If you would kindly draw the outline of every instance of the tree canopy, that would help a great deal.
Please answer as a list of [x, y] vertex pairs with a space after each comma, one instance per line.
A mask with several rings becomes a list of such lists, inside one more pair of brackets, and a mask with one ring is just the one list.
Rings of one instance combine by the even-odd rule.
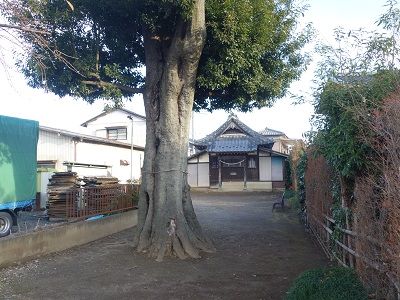
[[383, 99], [396, 90], [399, 84], [400, 75], [398, 71], [393, 70], [391, 71], [383, 71], [363, 77], [353, 78], [353, 81], [338, 82], [334, 81], [327, 82], [318, 96], [315, 107], [316, 116], [314, 119], [314, 124], [319, 130], [315, 142], [319, 146], [319, 150], [335, 169], [342, 175], [348, 177], [354, 177], [361, 172], [365, 171], [368, 164], [368, 158], [372, 152], [369, 145], [363, 142], [362, 135], [368, 134], [365, 130], [367, 121], [370, 119], [369, 113], [374, 109], [379, 109], [381, 103]]
[[380, 32], [370, 32], [363, 30], [346, 30], [339, 28], [333, 33], [338, 46], [323, 45], [318, 47], [318, 51], [323, 58], [317, 71], [318, 87], [315, 93], [314, 105], [315, 109], [314, 124], [318, 131], [314, 140], [320, 151], [332, 166], [343, 176], [353, 178], [366, 170], [373, 151], [370, 145], [365, 144], [363, 136], [368, 135], [366, 124], [369, 122], [374, 109], [380, 109], [383, 99], [398, 89], [400, 82], [397, 54], [399, 50], [398, 44], [400, 19], [396, 1], [390, 0], [386, 3], [387, 11], [381, 16], [377, 22], [384, 30]]
[[[102, 0], [57, 0], [33, 1], [24, 1], [24, 15], [38, 23], [44, 24], [49, 33], [47, 48], [35, 44], [25, 35], [25, 41], [32, 44], [32, 51], [18, 63], [32, 87], [45, 87], [59, 96], [71, 95], [92, 102], [99, 98], [111, 99], [117, 101], [143, 91], [145, 72], [145, 53], [143, 39], [144, 30], [151, 30], [168, 48], [176, 23], [189, 17], [193, 2], [189, 0], [118, 0], [114, 1]], [[194, 109], [235, 109], [246, 111], [271, 104], [273, 100], [284, 95], [291, 82], [299, 77], [304, 68], [307, 57], [301, 50], [312, 34], [309, 26], [301, 32], [296, 31], [299, 17], [304, 10], [292, 0], [224, 0], [207, 0], [206, 5], [206, 21], [207, 37], [200, 61], [196, 85]], [[62, 60], [48, 53], [50, 49], [62, 54]], [[34, 57], [41, 57], [42, 63], [39, 67]], [[11, 23], [18, 23], [18, 19], [8, 16]]]

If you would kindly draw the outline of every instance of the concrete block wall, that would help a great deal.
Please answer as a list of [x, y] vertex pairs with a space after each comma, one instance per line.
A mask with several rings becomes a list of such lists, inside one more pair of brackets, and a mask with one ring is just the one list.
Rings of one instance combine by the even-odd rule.
[[77, 246], [82, 245], [107, 236], [135, 226], [137, 223], [137, 210], [134, 210], [90, 221], [82, 221], [74, 223], [65, 224], [55, 227], [29, 233], [19, 236], [12, 236], [0, 239], [0, 268], [25, 261], [52, 253], [68, 249]]

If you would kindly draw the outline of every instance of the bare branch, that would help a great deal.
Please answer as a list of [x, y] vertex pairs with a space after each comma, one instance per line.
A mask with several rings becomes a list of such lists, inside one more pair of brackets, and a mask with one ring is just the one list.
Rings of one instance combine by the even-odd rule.
[[0, 23], [0, 28], [6, 28], [15, 29], [21, 31], [29, 32], [44, 35], [50, 35], [51, 33], [47, 31], [42, 30], [28, 27], [19, 26], [8, 24]]
[[142, 88], [135, 88], [128, 86], [116, 83], [107, 82], [99, 80], [100, 81], [95, 81], [85, 80], [81, 82], [83, 83], [83, 84], [95, 86], [103, 88], [108, 87], [112, 87], [120, 89], [120, 90], [135, 94], [139, 94], [144, 92], [144, 89]]

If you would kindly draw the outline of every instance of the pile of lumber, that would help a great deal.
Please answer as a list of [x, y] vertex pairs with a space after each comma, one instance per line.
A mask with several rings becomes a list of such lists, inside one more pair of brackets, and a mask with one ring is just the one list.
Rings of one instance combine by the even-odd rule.
[[84, 186], [86, 187], [114, 185], [119, 183], [119, 182], [118, 178], [114, 177], [102, 176], [98, 176], [94, 177], [85, 177], [81, 180], [86, 184]]
[[78, 192], [73, 192], [75, 188], [79, 188], [80, 186], [79, 180], [76, 172], [57, 172], [49, 179], [49, 183], [47, 188], [48, 194], [48, 214], [49, 218], [56, 219], [67, 219], [67, 196], [69, 195], [72, 199], [68, 206], [69, 211], [74, 211], [77, 204], [78, 198]]

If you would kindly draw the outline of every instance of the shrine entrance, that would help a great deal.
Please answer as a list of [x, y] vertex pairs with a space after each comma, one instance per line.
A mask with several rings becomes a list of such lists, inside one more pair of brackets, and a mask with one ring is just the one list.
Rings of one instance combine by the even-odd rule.
[[221, 187], [223, 182], [242, 182], [246, 188], [247, 180], [256, 181], [258, 180], [257, 156], [253, 155], [249, 156], [248, 154], [221, 154], [219, 155], [214, 155], [210, 156], [210, 186], [217, 186]]
[[244, 182], [244, 175], [245, 171], [246, 157], [244, 156], [221, 156], [220, 160], [221, 164], [221, 181], [224, 182], [228, 182], [232, 181], [239, 182]]

